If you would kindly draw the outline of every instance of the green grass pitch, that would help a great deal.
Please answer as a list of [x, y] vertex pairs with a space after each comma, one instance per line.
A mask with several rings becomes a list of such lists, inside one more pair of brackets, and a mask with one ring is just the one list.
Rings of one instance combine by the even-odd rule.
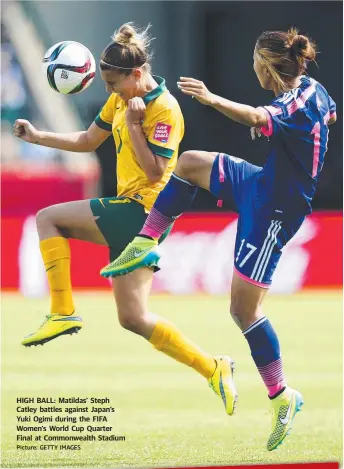
[[[169, 319], [203, 348], [213, 354], [230, 354], [236, 361], [236, 378], [239, 394], [236, 416], [226, 416], [219, 398], [214, 395], [203, 378], [190, 369], [157, 352], [143, 339], [122, 329], [118, 324], [114, 303], [111, 294], [75, 294], [75, 303], [86, 324], [78, 336], [65, 336], [44, 345], [27, 349], [20, 345], [22, 337], [34, 331], [47, 312], [48, 300], [25, 299], [13, 294], [2, 294], [2, 467], [86, 467], [95, 468], [164, 467], [322, 461], [342, 461], [342, 298], [339, 292], [308, 292], [289, 296], [271, 296], [266, 299], [265, 310], [279, 335], [288, 383], [303, 392], [305, 403], [302, 412], [297, 415], [291, 435], [279, 449], [271, 453], [264, 450], [270, 429], [269, 402], [263, 385], [251, 359], [247, 343], [227, 313], [228, 298], [207, 296], [189, 297], [156, 296], [150, 299], [151, 310]], [[16, 398], [21, 396], [64, 397], [108, 397], [117, 411], [108, 418], [114, 434], [125, 435], [126, 441], [110, 442], [82, 442], [80, 451], [61, 450], [29, 451], [16, 449], [17, 419]]]

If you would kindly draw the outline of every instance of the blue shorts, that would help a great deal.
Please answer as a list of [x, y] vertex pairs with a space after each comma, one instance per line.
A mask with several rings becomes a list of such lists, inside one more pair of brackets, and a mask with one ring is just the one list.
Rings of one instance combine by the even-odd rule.
[[235, 246], [234, 267], [237, 274], [248, 282], [264, 288], [269, 288], [275, 270], [282, 253], [282, 249], [299, 229], [305, 217], [296, 215], [295, 219], [286, 218], [283, 214], [275, 211], [273, 206], [261, 208], [258, 203], [259, 197], [256, 187], [258, 175], [262, 175], [263, 168], [251, 164], [241, 159], [221, 153], [216, 156], [212, 169], [210, 181], [210, 192], [219, 199], [219, 207], [224, 201], [234, 208], [239, 214]]

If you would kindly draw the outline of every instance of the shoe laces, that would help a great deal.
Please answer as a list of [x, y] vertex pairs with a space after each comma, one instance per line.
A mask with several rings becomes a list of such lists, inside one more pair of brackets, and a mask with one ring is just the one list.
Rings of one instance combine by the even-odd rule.
[[215, 365], [216, 363], [215, 369], [209, 381], [208, 382], [210, 388], [217, 394], [216, 389], [215, 391], [215, 387], [213, 383], [213, 378], [218, 368], [218, 362], [215, 358]]
[[40, 327], [40, 329], [48, 322], [51, 317], [51, 315], [49, 314], [45, 316], [45, 318]]

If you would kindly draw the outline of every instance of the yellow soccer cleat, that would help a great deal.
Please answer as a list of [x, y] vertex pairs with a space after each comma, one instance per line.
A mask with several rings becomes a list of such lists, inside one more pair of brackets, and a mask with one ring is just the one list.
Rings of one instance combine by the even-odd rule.
[[114, 260], [100, 271], [101, 276], [106, 277], [114, 277], [127, 274], [139, 268], [146, 267], [157, 266], [160, 256], [155, 250], [158, 244], [157, 240], [145, 238], [146, 237], [137, 236], [124, 250], [117, 259]]
[[217, 365], [216, 369], [212, 377], [208, 381], [210, 386], [216, 394], [220, 396], [224, 404], [226, 411], [228, 415], [233, 415], [235, 408], [237, 400], [237, 394], [235, 385], [233, 377], [234, 371], [234, 362], [230, 357], [226, 356], [220, 356], [215, 358]]
[[286, 388], [279, 396], [271, 400], [272, 406], [272, 430], [267, 445], [267, 449], [270, 451], [275, 450], [283, 441], [290, 432], [292, 427], [293, 420], [297, 412], [300, 411], [303, 404], [303, 397], [299, 392], [290, 388]]
[[45, 320], [40, 327], [36, 332], [24, 338], [25, 339], [21, 342], [23, 346], [29, 347], [35, 345], [41, 345], [54, 339], [62, 335], [69, 334], [77, 333], [83, 326], [82, 318], [74, 313], [68, 316], [55, 314], [53, 315], [47, 315]]

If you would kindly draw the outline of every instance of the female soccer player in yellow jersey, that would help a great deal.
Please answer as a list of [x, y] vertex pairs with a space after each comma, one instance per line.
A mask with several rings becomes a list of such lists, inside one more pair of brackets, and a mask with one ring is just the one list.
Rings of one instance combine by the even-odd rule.
[[[70, 273], [70, 251], [68, 238], [80, 239], [109, 247], [111, 261], [117, 257], [142, 226], [159, 193], [166, 185], [177, 163], [178, 148], [184, 132], [183, 116], [176, 100], [166, 88], [164, 79], [151, 75], [148, 30], [138, 31], [129, 23], [122, 26], [113, 36], [113, 40], [101, 54], [100, 71], [110, 97], [88, 130], [69, 134], [61, 134], [37, 131], [27, 120], [17, 120], [14, 127], [14, 134], [27, 142], [63, 150], [81, 152], [95, 150], [112, 133], [116, 143], [117, 157], [118, 197], [76, 201], [50, 206], [37, 213], [37, 225], [41, 251], [47, 274], [51, 297], [51, 310], [38, 331], [26, 337], [21, 343], [26, 346], [43, 344], [61, 335], [76, 332], [83, 327], [82, 318], [76, 313], [72, 295]], [[123, 327], [147, 339], [154, 347], [180, 362], [193, 368], [207, 379], [210, 385], [222, 399], [228, 414], [233, 414], [236, 397], [233, 379], [233, 363], [229, 357], [214, 357], [205, 353], [184, 336], [174, 325], [148, 311], [148, 301], [153, 273], [153, 268], [143, 268], [129, 275], [112, 279], [119, 321]], [[168, 235], [168, 230], [161, 236], [160, 241]]]

